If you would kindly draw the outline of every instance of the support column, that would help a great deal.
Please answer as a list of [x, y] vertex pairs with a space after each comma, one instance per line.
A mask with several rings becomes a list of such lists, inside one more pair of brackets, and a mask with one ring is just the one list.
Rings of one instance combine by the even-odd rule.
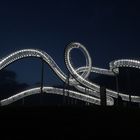
[[45, 60], [41, 59], [42, 63], [41, 70], [41, 90], [40, 94], [41, 92], [40, 99], [40, 105], [42, 105], [42, 96], [44, 83], [44, 61]]
[[100, 96], [101, 102], [101, 106], [106, 106], [106, 88], [104, 86], [100, 86]]

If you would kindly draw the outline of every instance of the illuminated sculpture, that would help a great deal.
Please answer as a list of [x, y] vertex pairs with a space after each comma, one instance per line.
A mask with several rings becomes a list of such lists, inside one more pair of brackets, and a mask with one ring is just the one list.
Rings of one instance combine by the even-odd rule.
[[[69, 97], [70, 97], [84, 101], [95, 104], [99, 105], [101, 104], [100, 97], [100, 86], [96, 84], [89, 81], [88, 82], [88, 77], [92, 72], [105, 75], [110, 75], [114, 76], [118, 74], [119, 74], [119, 67], [132, 67], [140, 69], [140, 61], [134, 60], [123, 59], [121, 60], [116, 60], [110, 63], [110, 69], [104, 69], [93, 67], [92, 66], [92, 61], [90, 56], [87, 50], [82, 44], [78, 43], [72, 43], [67, 46], [67, 47], [65, 51], [65, 62], [68, 69], [70, 73], [69, 81], [69, 85], [75, 87], [79, 92], [66, 89], [57, 88], [53, 87], [45, 87], [44, 85], [43, 89], [42, 87], [43, 93], [47, 93], [63, 95], [63, 91], [68, 92], [69, 92]], [[4, 68], [17, 60], [27, 57], [36, 57], [40, 58], [48, 64], [61, 80], [65, 82], [67, 85], [68, 81], [68, 76], [63, 73], [63, 72], [58, 66], [52, 58], [45, 52], [40, 50], [34, 49], [25, 49], [13, 53], [4, 58], [0, 60], [0, 70], [4, 69]], [[131, 102], [135, 102], [139, 103], [140, 101], [140, 96], [130, 96], [130, 98], [128, 94], [119, 93], [115, 91], [108, 89], [106, 89], [107, 101], [106, 100], [107, 105], [111, 106], [114, 105], [114, 99], [112, 98], [118, 98], [118, 94], [124, 101], [129, 101], [131, 98]], [[0, 103], [1, 106], [7, 105], [12, 103], [27, 96], [39, 93], [40, 93], [42, 88], [38, 87], [36, 88], [30, 89], [17, 94], [10, 97], [6, 99], [1, 100]], [[76, 69], [72, 66], [71, 57], [71, 51], [74, 49], [80, 49], [83, 53], [85, 55], [86, 61], [86, 66]]]

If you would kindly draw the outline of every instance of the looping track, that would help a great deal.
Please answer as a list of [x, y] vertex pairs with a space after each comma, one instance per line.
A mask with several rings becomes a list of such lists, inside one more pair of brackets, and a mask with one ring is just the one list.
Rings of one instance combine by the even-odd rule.
[[[69, 97], [70, 97], [84, 101], [95, 104], [100, 105], [100, 86], [96, 84], [89, 81], [88, 78], [91, 72], [110, 76], [114, 76], [118, 74], [119, 74], [119, 67], [131, 67], [140, 69], [140, 61], [126, 59], [116, 60], [110, 63], [110, 69], [103, 69], [95, 67], [92, 67], [92, 61], [89, 53], [85, 47], [82, 44], [78, 43], [72, 43], [67, 46], [67, 47], [65, 51], [65, 61], [67, 68], [69, 71], [71, 75], [70, 76], [69, 83], [70, 85], [75, 87], [79, 92], [74, 91], [70, 90], [57, 88], [53, 87], [43, 87], [43, 92], [46, 93], [63, 95], [67, 96], [67, 94], [63, 94], [69, 92]], [[23, 49], [25, 50], [20, 50], [15, 52], [0, 60], [0, 70], [4, 69], [7, 66], [20, 59], [27, 57], [37, 57], [43, 59], [52, 69], [59, 78], [66, 83], [68, 83], [68, 76], [64, 73], [63, 72], [55, 62], [46, 52], [40, 50], [34, 49]], [[42, 88], [38, 87], [36, 88], [30, 89], [16, 94], [6, 99], [4, 99], [0, 101], [0, 105], [2, 106], [10, 104], [24, 97], [39, 93], [40, 93]], [[75, 69], [73, 65], [72, 64], [71, 55], [71, 51], [74, 49], [78, 49], [82, 51], [86, 59], [86, 66]], [[129, 95], [128, 94], [120, 93], [113, 91], [109, 89], [106, 89], [107, 99], [107, 105], [111, 105], [110, 106], [114, 105], [114, 101], [113, 97], [118, 99], [118, 95], [121, 96], [122, 100], [129, 101], [130, 99]], [[140, 101], [140, 96], [131, 96], [131, 101], [139, 103]]]

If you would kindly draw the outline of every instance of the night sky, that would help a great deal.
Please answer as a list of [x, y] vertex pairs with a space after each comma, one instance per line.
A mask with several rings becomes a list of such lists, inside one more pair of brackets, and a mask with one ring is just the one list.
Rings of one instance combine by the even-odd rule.
[[[8, 0], [10, 1], [4, 0], [6, 1], [0, 2], [0, 57], [3, 57], [17, 50], [27, 48], [36, 48], [41, 49], [45, 51], [53, 58], [63, 71], [67, 71], [64, 62], [64, 50], [67, 44], [74, 41], [79, 42], [86, 46], [92, 58], [93, 62], [93, 66], [105, 68], [109, 68], [109, 62], [115, 59], [126, 58], [130, 58], [139, 59], [140, 49], [140, 16], [139, 3], [126, 1], [116, 1], [95, 0], [97, 1], [91, 0], [92, 1], [72, 0], [67, 1], [65, 0], [48, 0], [44, 1], [40, 0], [37, 1], [33, 0]], [[28, 58], [17, 62], [7, 67], [7, 69], [14, 71], [17, 75], [17, 80], [22, 83], [26, 83], [32, 85], [40, 81], [40, 75], [41, 61], [37, 59], [33, 58]], [[57, 79], [50, 69], [46, 64], [45, 67], [45, 83], [48, 85], [53, 85], [58, 84], [59, 78]], [[84, 66], [84, 56], [83, 58], [78, 50], [72, 55], [76, 58], [72, 58], [74, 62], [80, 60], [82, 60], [79, 65]]]

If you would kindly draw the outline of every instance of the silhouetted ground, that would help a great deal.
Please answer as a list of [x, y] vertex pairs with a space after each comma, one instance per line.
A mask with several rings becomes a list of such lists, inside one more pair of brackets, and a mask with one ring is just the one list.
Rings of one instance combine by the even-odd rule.
[[87, 106], [51, 106], [43, 107], [45, 106], [40, 107], [36, 106], [32, 107], [26, 107], [22, 106], [14, 107], [9, 106], [0, 108], [0, 116], [1, 132], [5, 132], [9, 133], [14, 131], [14, 133], [10, 134], [11, 137], [26, 138], [27, 134], [34, 137], [38, 136], [41, 138], [42, 136], [48, 138], [48, 137], [55, 138], [65, 138], [65, 139], [69, 138], [73, 139], [76, 138], [80, 139], [98, 136], [98, 137], [105, 136], [113, 139], [117, 136], [130, 136], [135, 137], [139, 135], [140, 129], [140, 109], [136, 108], [125, 107], [107, 107], [91, 106], [93, 107]]

